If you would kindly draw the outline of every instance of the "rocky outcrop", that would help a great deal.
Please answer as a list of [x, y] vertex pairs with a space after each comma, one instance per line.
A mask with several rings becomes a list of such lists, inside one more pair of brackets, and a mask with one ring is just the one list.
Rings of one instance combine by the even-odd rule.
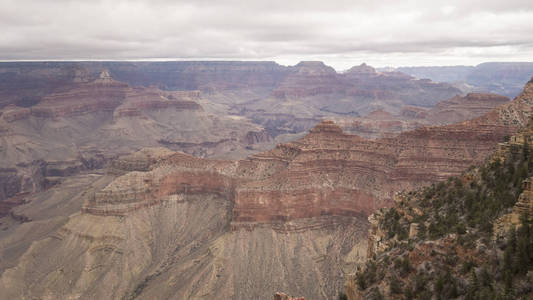
[[[132, 87], [125, 83], [115, 80], [107, 69], [100, 69], [100, 74], [92, 74], [90, 69], [76, 68], [74, 78], [28, 107], [9, 105], [2, 110], [0, 116], [0, 167], [11, 170], [0, 183], [0, 201], [14, 196], [18, 193], [33, 192], [39, 191], [57, 180], [80, 172], [100, 168], [111, 158], [145, 147], [160, 146], [159, 140], [169, 139], [173, 149], [195, 152], [205, 156], [242, 149], [243, 153], [249, 142], [268, 142], [268, 136], [262, 133], [262, 128], [245, 119], [233, 119], [214, 116], [204, 111], [199, 102], [204, 101], [198, 90], [182, 91], [163, 91], [154, 87]], [[42, 161], [42, 166], [30, 170], [23, 166], [37, 165]], [[219, 140], [229, 141], [223, 145], [217, 144]], [[198, 146], [189, 147], [190, 143]]]
[[[69, 199], [76, 199], [79, 209], [69, 215], [39, 214], [46, 207], [64, 207], [69, 200], [58, 201], [56, 195], [39, 194], [14, 212], [33, 221], [13, 226], [0, 241], [0, 254], [12, 259], [0, 262], [0, 290], [9, 298], [88, 298], [92, 299], [127, 298], [151, 299], [158, 298], [261, 299], [271, 297], [276, 290], [315, 299], [330, 299], [338, 295], [347, 274], [355, 271], [366, 255], [368, 243], [365, 237], [369, 225], [366, 218], [374, 209], [392, 205], [394, 191], [438, 181], [461, 172], [471, 164], [484, 159], [505, 136], [517, 130], [531, 114], [531, 99], [525, 91], [524, 95], [478, 119], [444, 127], [425, 127], [390, 138], [371, 140], [345, 133], [334, 121], [322, 121], [301, 139], [279, 145], [271, 151], [256, 154], [240, 160], [205, 159], [159, 149], [146, 150], [120, 159], [106, 175], [88, 189]], [[119, 125], [128, 124], [139, 137], [148, 128], [147, 140], [159, 126], [141, 119], [118, 118], [105, 128], [114, 144], [128, 131]], [[171, 120], [170, 124], [184, 120], [190, 122], [193, 111], [167, 113], [151, 109], [143, 112], [147, 118], [155, 114]], [[180, 136], [168, 131], [168, 144], [202, 142], [193, 138], [184, 139], [190, 131]], [[429, 257], [428, 247], [420, 247], [413, 260], [419, 262]], [[172, 100], [162, 91], [163, 101]], [[25, 238], [25, 232], [33, 238]]]
[[251, 145], [258, 143], [270, 142], [272, 140], [272, 136], [267, 132], [265, 130], [257, 132], [255, 131], [250, 131], [243, 137], [242, 142], [246, 144]]
[[496, 147], [497, 143], [518, 128], [502, 125], [480, 124], [475, 127], [465, 124], [424, 128], [402, 134], [395, 138], [380, 139], [373, 141], [343, 133], [341, 128], [331, 122], [325, 121], [313, 128], [307, 136], [296, 142], [279, 146], [269, 153], [250, 157], [251, 164], [267, 164], [264, 170], [276, 174], [256, 182], [250, 182], [238, 187], [236, 191], [234, 213], [234, 222], [264, 222], [317, 216], [323, 214], [352, 215], [366, 215], [377, 208], [391, 204], [394, 191], [418, 186], [442, 180], [450, 176], [458, 174], [472, 164], [484, 160]]
[[62, 91], [51, 94], [45, 97], [37, 104], [29, 108], [17, 107], [13, 105], [6, 107], [3, 115], [4, 121], [11, 122], [27, 118], [31, 116], [42, 118], [51, 118], [70, 117], [101, 112], [112, 112], [116, 110], [117, 116], [139, 116], [142, 111], [172, 108], [180, 110], [201, 110], [200, 106], [196, 101], [201, 97], [198, 91], [174, 92], [164, 93], [154, 88], [130, 88], [126, 83], [115, 81], [105, 69], [96, 80], [87, 83], [83, 82], [74, 84]]
[[91, 195], [82, 208], [82, 212], [102, 216], [124, 215], [130, 212], [168, 201], [180, 201], [182, 195], [213, 194], [229, 198], [232, 194], [236, 179], [223, 171], [230, 162], [205, 160], [199, 159], [183, 154], [172, 152], [166, 149], [145, 149], [111, 163], [111, 171], [118, 174], [126, 170], [132, 170], [119, 177], [101, 191], [97, 191]]
[[522, 221], [521, 219], [525, 216], [528, 217], [533, 215], [533, 190], [531, 182], [532, 182], [533, 178], [530, 177], [523, 182], [523, 191], [518, 198], [516, 204], [512, 207], [512, 212], [504, 215], [494, 222], [494, 236], [497, 238], [503, 238], [507, 233], [511, 227], [519, 227]]
[[406, 131], [410, 131], [423, 126], [434, 125], [446, 125], [464, 121], [485, 115], [495, 107], [508, 103], [509, 99], [505, 97], [493, 94], [487, 94], [471, 93], [465, 96], [455, 96], [450, 99], [438, 102], [434, 107], [430, 109], [412, 106], [406, 106], [397, 114], [393, 114], [381, 108], [371, 112], [363, 117], [355, 118], [337, 118], [340, 126], [347, 132], [369, 138], [391, 137]]
[[274, 300], [305, 300], [305, 298], [303, 297], [293, 297], [289, 296], [284, 293], [275, 293], [274, 296]]
[[457, 96], [445, 101], [437, 103], [437, 105], [427, 112], [426, 119], [431, 120], [437, 124], [453, 123], [462, 121], [486, 114], [495, 107], [509, 102], [509, 98], [494, 94], [488, 94], [470, 93], [465, 96]]
[[426, 118], [427, 116], [427, 110], [423, 108], [416, 107], [410, 106], [406, 106], [401, 110], [400, 115], [407, 118], [422, 119]]
[[[127, 84], [114, 81], [106, 70], [101, 73], [99, 78], [89, 83], [82, 83], [67, 90], [55, 93], [45, 97], [36, 105], [30, 108], [32, 116], [43, 118], [53, 118], [73, 116], [103, 111], [112, 111], [121, 104], [126, 96], [128, 86]], [[71, 100], [76, 98], [76, 102]]]
[[128, 172], [137, 171], [149, 171], [151, 167], [161, 160], [166, 158], [176, 153], [166, 148], [145, 148], [141, 150], [128, 155], [125, 155], [111, 161], [109, 166], [108, 171], [114, 174], [124, 174]]
[[316, 61], [305, 61], [297, 64], [273, 92], [274, 96], [281, 99], [288, 98], [313, 96], [323, 94], [331, 94], [337, 92], [342, 88], [342, 83], [339, 79], [338, 75], [334, 69], [326, 65], [322, 62]]
[[[522, 182], [522, 191], [513, 207], [511, 212], [502, 216], [494, 222], [494, 227], [493, 231], [496, 238], [503, 238], [512, 226], [519, 227], [524, 216], [533, 216], [533, 186], [532, 184], [533, 178], [529, 177]], [[497, 152], [493, 155], [492, 159], [504, 163], [510, 159], [507, 154], [512, 152], [515, 157], [520, 156], [522, 151], [526, 148], [529, 152], [533, 151], [533, 125], [531, 121], [527, 127], [520, 131], [518, 134], [511, 136], [509, 141], [500, 144]]]
[[358, 66], [354, 66], [349, 69], [345, 72], [345, 74], [356, 75], [373, 75], [377, 74], [376, 70], [372, 67], [366, 64], [367, 63], [362, 63], [362, 64]]
[[31, 114], [31, 110], [28, 108], [18, 107], [14, 105], [10, 105], [6, 107], [5, 107], [1, 116], [6, 122], [10, 123], [19, 120], [28, 118]]
[[127, 102], [116, 109], [115, 116], [117, 117], [140, 116], [144, 111], [163, 110], [173, 108], [179, 111], [187, 110], [196, 111], [200, 111], [204, 109], [196, 102], [202, 97], [199, 91], [185, 91], [163, 92], [155, 88], [132, 88], [126, 96]]
[[251, 173], [259, 180], [247, 182], [238, 186], [235, 191], [234, 224], [280, 221], [325, 215], [367, 215], [377, 208], [390, 205], [395, 191], [410, 189], [442, 180], [461, 173], [472, 164], [480, 163], [488, 157], [506, 137], [515, 133], [527, 123], [533, 107], [533, 84], [528, 84], [521, 95], [514, 100], [500, 106], [481, 117], [461, 123], [446, 126], [422, 127], [410, 132], [403, 133], [396, 137], [371, 140], [343, 133], [342, 129], [331, 121], [323, 121], [311, 130], [307, 136], [295, 142], [279, 145], [272, 151], [256, 155], [241, 163], [243, 173]]
[[[528, 126], [522, 129], [507, 142], [500, 144], [496, 152], [481, 164], [471, 167], [465, 172], [444, 182], [420, 189], [395, 194], [395, 205], [391, 208], [378, 210], [369, 217], [368, 261], [357, 273], [348, 277], [345, 287], [349, 299], [374, 299], [378, 296], [390, 299], [432, 298], [436, 295], [453, 299], [468, 298], [477, 295], [487, 298], [492, 294], [502, 295], [503, 287], [512, 291], [516, 297], [530, 295], [531, 290], [520, 288], [526, 274], [532, 267], [529, 260], [521, 258], [521, 272], [509, 277], [510, 262], [517, 261], [522, 253], [514, 254], [518, 238], [523, 252], [529, 238], [529, 228], [523, 228], [530, 221], [522, 219], [533, 212], [531, 178], [531, 172], [527, 169], [531, 162], [530, 154], [533, 149], [529, 143], [533, 135], [531, 114]], [[480, 291], [478, 277], [492, 283], [490, 291]], [[501, 109], [505, 112], [511, 110], [504, 105]], [[515, 227], [520, 232], [511, 238], [515, 232]], [[528, 93], [527, 87], [522, 96]]]

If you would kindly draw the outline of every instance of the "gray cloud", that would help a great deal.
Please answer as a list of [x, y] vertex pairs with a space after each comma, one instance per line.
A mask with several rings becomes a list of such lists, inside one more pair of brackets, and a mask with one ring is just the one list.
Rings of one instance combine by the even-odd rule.
[[326, 1], [289, 1], [285, 0], [255, 1], [228, 0], [220, 1], [194, 0], [187, 1], [147, 0], [118, 1], [34, 0], [0, 0], [0, 60], [80, 59], [270, 59], [289, 64], [306, 59], [322, 59], [339, 70], [364, 61], [376, 65], [471, 64], [492, 60], [533, 60], [533, 6], [529, 1], [474, 0], [400, 1], [393, 0], [375, 1], [334, 0]]

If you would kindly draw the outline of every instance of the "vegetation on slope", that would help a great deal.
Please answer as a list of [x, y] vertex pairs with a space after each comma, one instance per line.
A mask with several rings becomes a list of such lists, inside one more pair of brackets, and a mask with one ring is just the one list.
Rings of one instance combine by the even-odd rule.
[[523, 190], [523, 181], [533, 175], [533, 154], [527, 141], [532, 136], [527, 133], [522, 143], [508, 143], [508, 147], [482, 166], [471, 168], [461, 176], [418, 190], [398, 195], [396, 207], [389, 209], [383, 209], [376, 214], [377, 221], [375, 234], [381, 237], [378, 241], [380, 247], [354, 279], [360, 296], [364, 299], [396, 298], [401, 299], [529, 299], [533, 296], [533, 224], [527, 215], [522, 215], [517, 228], [510, 226], [503, 232], [494, 232], [495, 226], [501, 216], [510, 212]]

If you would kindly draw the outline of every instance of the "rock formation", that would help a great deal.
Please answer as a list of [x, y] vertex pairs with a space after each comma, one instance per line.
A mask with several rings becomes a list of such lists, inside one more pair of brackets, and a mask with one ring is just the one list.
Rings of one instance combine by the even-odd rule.
[[524, 216], [529, 216], [533, 215], [533, 189], [531, 183], [533, 178], [527, 178], [523, 183], [523, 192], [521, 193], [512, 209], [512, 212], [504, 215], [499, 218], [494, 224], [494, 232], [495, 236], [500, 237], [505, 237], [505, 235], [509, 230], [511, 226], [519, 227], [521, 223], [521, 218]]
[[235, 196], [234, 225], [249, 222], [287, 221], [296, 218], [312, 217], [324, 214], [347, 215], [366, 215], [377, 208], [392, 204], [394, 191], [412, 188], [441, 180], [460, 173], [469, 166], [482, 161], [497, 148], [497, 144], [507, 136], [514, 133], [528, 121], [533, 103], [532, 85], [528, 85], [520, 96], [512, 102], [507, 103], [481, 117], [461, 123], [446, 126], [424, 127], [389, 138], [370, 140], [343, 133], [341, 128], [329, 121], [323, 121], [310, 131], [308, 135], [295, 142], [279, 145], [272, 151], [255, 155], [241, 164], [252, 165], [255, 170], [261, 170], [259, 180], [246, 183], [237, 187]]
[[[265, 129], [274, 137], [279, 134], [300, 133], [309, 129], [324, 116], [357, 116], [374, 110], [376, 106], [383, 106], [388, 111], [397, 112], [404, 104], [421, 105], [426, 107], [460, 93], [458, 89], [444, 83], [438, 84], [415, 79], [407, 75], [399, 73], [380, 73], [366, 65], [357, 66], [344, 73], [338, 73], [332, 68], [321, 62], [307, 61], [286, 68], [273, 62], [85, 62], [0, 64], [0, 75], [4, 74], [6, 86], [0, 86], [0, 107], [12, 104], [22, 107], [30, 107], [40, 102], [43, 97], [62, 90], [67, 86], [105, 80], [116, 80], [134, 86], [155, 87], [167, 91], [202, 91], [202, 97], [209, 101], [201, 103], [204, 108], [226, 114], [238, 114], [249, 118], [253, 121], [262, 120], [261, 125], [269, 124]], [[139, 112], [133, 108], [129, 107], [120, 110], [119, 116], [138, 116]], [[279, 122], [280, 117], [290, 119], [285, 122]], [[102, 69], [107, 70], [100, 79]]]
[[[152, 79], [135, 77], [135, 68], [167, 68], [167, 64], [104, 64], [108, 71], [72, 70], [71, 85], [53, 90], [28, 107], [10, 106], [0, 115], [2, 150], [2, 195], [21, 205], [12, 209], [9, 215], [0, 219], [0, 289], [6, 298], [152, 299], [156, 298], [255, 299], [270, 298], [276, 290], [313, 299], [331, 299], [342, 289], [346, 276], [366, 259], [368, 215], [377, 208], [392, 205], [395, 191], [435, 182], [460, 173], [471, 164], [484, 160], [497, 144], [525, 123], [531, 114], [532, 86], [528, 86], [520, 97], [476, 119], [442, 127], [424, 127], [392, 137], [370, 140], [345, 133], [334, 121], [322, 121], [300, 139], [280, 144], [273, 149], [236, 160], [219, 158], [225, 153], [248, 153], [246, 147], [267, 144], [270, 136], [299, 133], [318, 118], [317, 112], [351, 112], [352, 104], [324, 106], [324, 101], [339, 100], [338, 95], [364, 99], [399, 111], [406, 104], [427, 104], [454, 95], [456, 90], [448, 85], [416, 80], [400, 73], [382, 74], [363, 65], [342, 75], [321, 63], [305, 62], [287, 69], [272, 63], [179, 63], [179, 75], [160, 83], [159, 87], [135, 87], [114, 80], [121, 77], [142, 83]], [[284, 99], [282, 111], [260, 111], [280, 98]], [[277, 120], [271, 128], [254, 125], [245, 117], [266, 122]], [[238, 115], [212, 115], [225, 109], [242, 109]], [[252, 101], [245, 103], [230, 103], [235, 95]], [[178, 83], [188, 87], [186, 91], [171, 91]], [[392, 85], [397, 88], [397, 98], [389, 98]], [[160, 144], [189, 154], [160, 148]], [[301, 107], [307, 110], [294, 118]], [[153, 148], [131, 152], [145, 146]], [[249, 92], [251, 86], [261, 91]]]
[[274, 300], [305, 300], [305, 298], [303, 297], [293, 297], [289, 296], [284, 293], [277, 293], [275, 294], [274, 295]]
[[494, 94], [488, 94], [470, 93], [465, 96], [457, 96], [445, 101], [442, 101], [438, 103], [430, 110], [425, 118], [431, 120], [437, 124], [454, 123], [459, 122], [483, 115], [487, 113], [495, 107], [509, 102], [509, 98]]
[[476, 66], [454, 66], [432, 67], [401, 67], [396, 70], [419, 78], [428, 78], [437, 82], [464, 83], [466, 90], [471, 91], [479, 91], [495, 93], [507, 96], [512, 98], [518, 95], [522, 91], [523, 85], [533, 76], [533, 63], [529, 62], [491, 62], [489, 63], [483, 63]]
[[430, 109], [412, 106], [406, 106], [397, 114], [392, 114], [380, 108], [371, 112], [365, 116], [354, 118], [337, 118], [335, 119], [346, 132], [364, 137], [370, 138], [391, 137], [405, 131], [409, 131], [423, 126], [434, 125], [446, 125], [464, 121], [484, 115], [494, 108], [509, 102], [509, 98], [493, 94], [487, 94], [471, 93], [464, 96], [456, 96], [446, 100], [438, 102], [435, 106]]
[[[376, 208], [391, 205], [394, 191], [439, 181], [450, 175], [459, 174], [471, 164], [483, 161], [504, 137], [515, 132], [531, 116], [531, 85], [520, 97], [474, 120], [448, 126], [421, 128], [394, 138], [371, 140], [346, 134], [332, 121], [323, 121], [301, 139], [237, 161], [199, 158], [162, 149], [149, 149], [123, 157], [113, 163], [108, 173], [78, 178], [91, 188], [64, 196], [54, 194], [48, 198], [40, 193], [27, 196], [27, 203], [14, 209], [14, 214], [30, 222], [5, 221], [10, 230], [0, 232], [0, 254], [10, 259], [0, 261], [0, 287], [7, 298], [27, 297], [128, 298], [150, 299], [163, 297], [225, 299], [269, 299], [276, 290], [315, 299], [331, 299], [341, 291], [347, 274], [354, 272], [366, 256], [369, 243], [365, 237], [370, 225], [365, 218]], [[417, 264], [429, 256], [430, 244], [417, 247], [410, 260]], [[49, 206], [70, 211], [69, 218], [55, 216]], [[63, 184], [45, 193], [57, 193], [68, 187]], [[441, 250], [443, 257], [453, 248], [446, 246]]]
[[[341, 74], [320, 62], [303, 62], [293, 67], [283, 67], [273, 63], [190, 62], [174, 63], [59, 63], [12, 63], [0, 64], [0, 73], [7, 86], [0, 86], [3, 108], [0, 112], [1, 167], [6, 169], [0, 190], [0, 201], [21, 193], [37, 191], [67, 175], [103, 166], [108, 159], [146, 147], [164, 146], [201, 157], [220, 157], [241, 158], [258, 151], [268, 149], [277, 143], [295, 139], [317, 123], [323, 115], [358, 115], [356, 111], [336, 104], [359, 101], [339, 101], [338, 97], [370, 97], [371, 101], [383, 101], [382, 90], [394, 86], [403, 99], [416, 99], [417, 103], [456, 93], [456, 90], [445, 84], [432, 84], [396, 74], [382, 75], [369, 66], [363, 65]], [[280, 101], [276, 95], [280, 93], [288, 95], [282, 106], [271, 104]], [[139, 84], [160, 86], [143, 87], [135, 86]], [[144, 72], [148, 72], [154, 78], [148, 78]], [[424, 93], [414, 92], [413, 86]], [[249, 103], [241, 99], [255, 99]], [[412, 129], [404, 126], [400, 130]], [[279, 112], [275, 107], [283, 107]]]
[[[421, 189], [396, 194], [394, 207], [387, 209], [381, 209], [369, 217], [370, 227], [368, 243], [368, 261], [357, 273], [348, 277], [345, 287], [349, 299], [374, 299], [378, 297], [390, 299], [402, 299], [444, 297], [448, 299], [503, 297], [512, 294], [515, 298], [531, 297], [531, 290], [522, 288], [523, 284], [528, 281], [527, 274], [533, 267], [530, 260], [524, 256], [531, 244], [530, 227], [528, 217], [531, 211], [531, 153], [533, 149], [529, 143], [533, 136], [533, 120], [530, 115], [528, 126], [522, 129], [507, 142], [499, 144], [497, 151], [486, 161], [447, 181]], [[485, 117], [498, 115], [503, 123], [515, 123], [506, 118], [517, 112], [516, 108], [532, 100], [530, 83], [518, 98], [524, 100], [522, 104], [508, 103], [489, 113]], [[481, 118], [471, 123], [479, 122], [488, 118]]]
[[[19, 193], [35, 192], [48, 187], [66, 177], [79, 172], [100, 168], [112, 158], [147, 146], [154, 147], [160, 146], [162, 140], [168, 141], [167, 146], [175, 149], [206, 156], [231, 152], [242, 155], [253, 150], [244, 149], [251, 144], [260, 149], [271, 141], [263, 128], [243, 119], [234, 119], [223, 116], [215, 116], [205, 111], [200, 104], [203, 100], [200, 91], [163, 91], [153, 87], [132, 87], [113, 78], [108, 70], [103, 68], [95, 79], [83, 67], [74, 70], [74, 80], [46, 95], [42, 96], [38, 102], [26, 107], [11, 104], [4, 107], [0, 116], [0, 167], [2, 171], [0, 186], [0, 201], [10, 198], [17, 199]], [[20, 201], [8, 200], [13, 204]], [[1, 207], [13, 207], [6, 204]], [[2, 214], [7, 213], [3, 208]]]

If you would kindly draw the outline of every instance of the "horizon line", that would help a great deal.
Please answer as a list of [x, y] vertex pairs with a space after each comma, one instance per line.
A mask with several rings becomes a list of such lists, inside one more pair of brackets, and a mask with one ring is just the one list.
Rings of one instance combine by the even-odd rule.
[[[56, 62], [73, 63], [80, 62], [78, 63], [91, 62], [141, 62], [251, 62], [249, 63], [258, 62], [270, 62], [282, 66], [291, 67], [296, 65], [301, 62], [307, 62], [311, 61], [316, 62], [321, 62], [325, 65], [334, 69], [339, 72], [347, 71], [349, 68], [341, 70], [337, 70], [336, 68], [329, 65], [323, 60], [302, 60], [293, 65], [289, 64], [282, 64], [275, 60], [263, 60], [241, 59], [214, 59], [206, 58], [198, 59], [176, 58], [149, 58], [127, 59], [87, 59], [82, 58], [78, 59], [0, 59], [0, 63], [39, 63]], [[392, 69], [405, 68], [444, 67], [475, 67], [487, 63], [511, 64], [516, 63], [533, 63], [533, 61], [487, 61], [477, 64], [468, 65], [464, 64], [438, 65], [440, 64], [430, 65], [403, 65], [393, 66], [393, 64], [383, 66], [375, 67], [365, 62], [351, 66], [360, 66], [365, 64], [376, 69], [385, 69], [389, 68]]]

